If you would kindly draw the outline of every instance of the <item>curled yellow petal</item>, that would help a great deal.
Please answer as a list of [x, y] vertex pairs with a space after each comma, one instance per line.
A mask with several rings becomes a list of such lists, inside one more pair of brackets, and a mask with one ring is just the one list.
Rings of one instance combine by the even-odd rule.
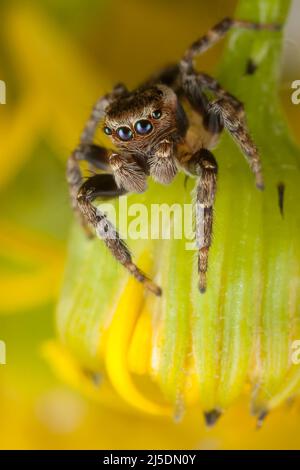
[[[144, 297], [144, 288], [133, 278], [130, 277], [118, 301], [111, 324], [110, 324], [106, 339], [105, 362], [107, 372], [112, 384], [122, 398], [133, 407], [143, 412], [155, 415], [171, 415], [172, 412], [170, 408], [155, 402], [149, 399], [139, 390], [134, 382], [129, 370], [128, 357], [129, 353], [130, 343], [137, 320], [139, 316]], [[143, 257], [144, 266], [150, 263], [145, 263], [145, 257]]]

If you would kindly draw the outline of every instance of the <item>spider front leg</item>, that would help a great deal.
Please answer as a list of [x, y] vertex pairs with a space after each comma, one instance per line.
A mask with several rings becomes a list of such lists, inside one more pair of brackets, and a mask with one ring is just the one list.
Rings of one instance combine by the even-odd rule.
[[[138, 281], [143, 283], [146, 288], [157, 295], [161, 295], [161, 289], [148, 278], [132, 261], [131, 255], [126, 245], [104, 213], [103, 213], [92, 204], [95, 198], [100, 197], [105, 199], [109, 198], [118, 197], [128, 192], [126, 187], [133, 189], [137, 192], [141, 192], [144, 188], [145, 182], [145, 175], [142, 170], [132, 158], [126, 158], [116, 154], [109, 155], [108, 149], [88, 144], [81, 144], [73, 153], [68, 160], [67, 169], [67, 178], [69, 185], [72, 205], [84, 229], [89, 237], [93, 237], [94, 233], [103, 240], [113, 255]], [[87, 161], [97, 168], [104, 170], [113, 172], [113, 174], [101, 174], [90, 177], [84, 184], [80, 166], [81, 159]]]
[[218, 167], [215, 159], [211, 152], [205, 149], [201, 149], [196, 152], [186, 164], [186, 169], [192, 174], [198, 176], [196, 191], [196, 242], [198, 250], [198, 259], [199, 289], [202, 294], [206, 291], [206, 279], [208, 267], [208, 256], [212, 240], [213, 218], [213, 208], [215, 199], [217, 184], [217, 175]]
[[88, 179], [81, 187], [78, 193], [77, 198], [79, 211], [82, 215], [94, 229], [98, 237], [102, 239], [117, 261], [121, 263], [130, 273], [150, 291], [159, 297], [162, 292], [159, 286], [154, 283], [134, 264], [129, 250], [125, 243], [120, 237], [116, 229], [101, 210], [95, 207], [92, 203], [97, 197], [106, 198], [117, 197], [127, 192], [117, 185], [113, 175], [105, 174], [96, 175]]
[[93, 238], [94, 234], [81, 211], [79, 210], [77, 196], [80, 188], [83, 182], [83, 177], [80, 165], [81, 161], [87, 161], [93, 167], [106, 171], [110, 170], [108, 158], [108, 153], [107, 149], [91, 144], [80, 144], [73, 152], [69, 158], [67, 164], [66, 178], [69, 186], [69, 190], [72, 208], [76, 214], [79, 221], [89, 238]]

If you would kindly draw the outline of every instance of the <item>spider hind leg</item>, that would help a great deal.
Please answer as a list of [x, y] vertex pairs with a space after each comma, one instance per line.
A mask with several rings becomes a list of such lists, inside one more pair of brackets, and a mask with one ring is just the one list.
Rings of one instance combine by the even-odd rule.
[[240, 147], [247, 160], [251, 170], [255, 177], [256, 187], [262, 191], [264, 188], [264, 183], [261, 165], [261, 159], [257, 148], [249, 133], [245, 117], [244, 109], [242, 103], [238, 108], [235, 104], [235, 102], [227, 98], [222, 98], [214, 101], [210, 104], [210, 109], [221, 117], [225, 127], [229, 132]]

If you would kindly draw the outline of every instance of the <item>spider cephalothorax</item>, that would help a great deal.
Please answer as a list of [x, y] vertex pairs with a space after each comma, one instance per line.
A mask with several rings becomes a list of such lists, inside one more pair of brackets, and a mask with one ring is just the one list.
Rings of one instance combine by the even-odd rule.
[[[147, 277], [133, 262], [129, 250], [105, 215], [91, 203], [96, 197], [109, 198], [117, 197], [128, 192], [142, 192], [146, 190], [148, 176], [160, 183], [169, 184], [179, 170], [197, 178], [196, 189], [196, 201], [202, 209], [203, 240], [197, 239], [199, 249], [198, 256], [199, 290], [204, 293], [206, 286], [206, 274], [208, 266], [208, 254], [212, 238], [213, 208], [216, 193], [217, 173], [217, 163], [210, 150], [214, 147], [223, 128], [227, 129], [243, 151], [255, 176], [258, 189], [264, 188], [259, 153], [248, 132], [242, 103], [223, 89], [216, 80], [209, 76], [195, 71], [193, 64], [194, 57], [203, 52], [220, 39], [233, 26], [257, 30], [261, 29], [278, 30], [278, 25], [261, 25], [249, 22], [232, 20], [227, 18], [217, 25], [188, 49], [179, 64], [166, 68], [134, 91], [129, 92], [123, 84], [118, 85], [108, 94], [98, 100], [86, 125], [82, 134], [80, 144], [68, 160], [67, 174], [73, 207], [90, 236], [92, 227], [97, 236], [101, 237], [117, 260], [127, 268], [140, 282], [157, 295], [161, 295], [161, 289]], [[111, 140], [114, 151], [93, 144], [96, 131], [100, 123], [104, 132]], [[82, 160], [86, 161], [96, 170], [103, 171], [83, 181], [80, 165]], [[207, 95], [207, 91], [215, 95], [215, 99], [210, 102]]]
[[146, 151], [160, 139], [163, 138], [176, 131], [176, 112], [178, 104], [177, 97], [173, 90], [163, 85], [159, 85], [139, 90], [137, 90], [131, 93], [127, 93], [120, 97], [107, 108], [104, 126], [104, 132], [112, 137], [113, 143], [121, 149], [129, 149], [133, 151]]
[[[110, 159], [111, 164], [117, 173], [116, 179], [118, 186], [123, 187], [129, 191], [143, 191], [145, 187], [145, 179], [149, 174], [157, 181], [165, 184], [170, 183], [177, 171], [174, 156], [174, 145], [183, 138], [187, 127], [187, 118], [180, 102], [172, 89], [162, 84], [136, 90], [131, 93], [126, 92], [107, 107], [103, 131], [111, 138], [113, 145], [119, 149], [122, 155], [113, 154]], [[143, 173], [139, 172], [137, 167], [134, 172], [135, 160], [139, 160], [137, 166], [142, 166]], [[131, 178], [128, 179], [126, 165], [129, 169], [128, 162], [130, 162]], [[124, 164], [121, 164], [126, 156]]]

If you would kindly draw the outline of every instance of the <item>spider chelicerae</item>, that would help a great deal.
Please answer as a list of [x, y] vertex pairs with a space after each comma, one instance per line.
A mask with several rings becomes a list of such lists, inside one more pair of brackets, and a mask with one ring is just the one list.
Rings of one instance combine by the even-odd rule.
[[[123, 84], [116, 85], [111, 92], [97, 101], [82, 133], [80, 143], [68, 160], [67, 173], [72, 205], [88, 235], [95, 234], [103, 240], [113, 255], [135, 278], [156, 295], [161, 295], [161, 288], [148, 278], [134, 263], [128, 248], [104, 213], [92, 204], [96, 198], [115, 198], [130, 192], [141, 193], [147, 189], [147, 177], [151, 176], [158, 183], [169, 184], [179, 170], [196, 177], [196, 201], [203, 210], [203, 236], [199, 244], [198, 257], [199, 291], [205, 292], [209, 250], [212, 238], [213, 212], [217, 183], [217, 163], [211, 151], [216, 145], [221, 132], [225, 128], [237, 142], [245, 156], [254, 174], [257, 188], [262, 190], [264, 186], [259, 153], [248, 132], [243, 104], [236, 98], [224, 90], [215, 79], [206, 74], [197, 72], [193, 63], [196, 56], [204, 52], [218, 41], [234, 26], [254, 30], [266, 29], [275, 31], [280, 29], [279, 25], [266, 25], [226, 18], [188, 48], [179, 63], [165, 68], [136, 89], [130, 92]], [[110, 137], [115, 151], [94, 144], [95, 133], [101, 122], [104, 133]], [[80, 165], [81, 161], [86, 161], [94, 170], [102, 170], [84, 181]], [[215, 98], [210, 102], [206, 92], [213, 94]]]

